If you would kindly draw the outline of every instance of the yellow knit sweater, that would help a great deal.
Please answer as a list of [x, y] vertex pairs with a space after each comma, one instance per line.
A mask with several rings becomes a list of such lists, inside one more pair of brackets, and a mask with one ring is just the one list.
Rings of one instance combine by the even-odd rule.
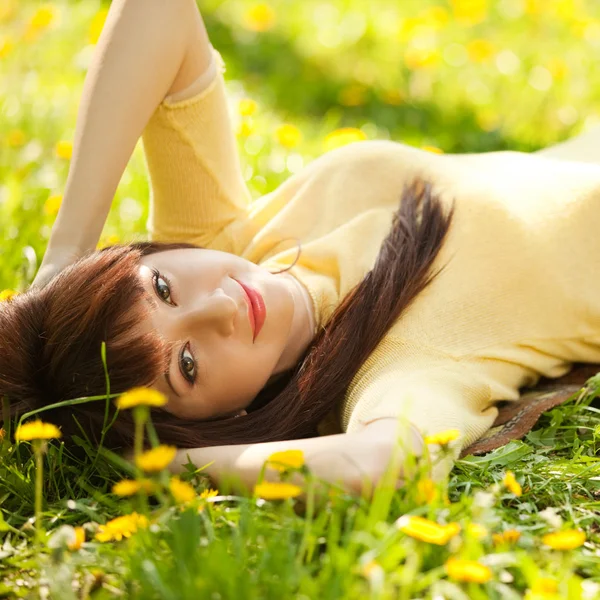
[[[456, 210], [449, 236], [432, 269], [448, 265], [393, 327], [354, 378], [337, 416], [338, 427], [349, 432], [378, 417], [406, 417], [427, 434], [456, 427], [461, 432], [460, 447], [465, 447], [485, 433], [496, 417], [495, 401], [518, 399], [520, 387], [534, 385], [541, 375], [555, 378], [568, 372], [572, 362], [600, 362], [600, 166], [513, 152], [498, 152], [475, 155], [437, 155], [389, 141], [358, 142], [323, 155], [272, 192], [253, 202], [245, 185], [230, 120], [221, 67], [207, 89], [184, 101], [163, 101], [146, 128], [143, 139], [151, 181], [152, 205], [149, 227], [153, 240], [186, 241], [233, 253], [271, 268], [290, 265], [296, 257], [296, 240], [302, 240], [302, 255], [291, 273], [308, 289], [313, 301], [318, 325], [323, 325], [344, 296], [361, 280], [372, 266], [390, 226], [404, 185], [418, 176], [430, 181], [447, 206], [455, 199]], [[321, 430], [331, 434], [333, 418]]]

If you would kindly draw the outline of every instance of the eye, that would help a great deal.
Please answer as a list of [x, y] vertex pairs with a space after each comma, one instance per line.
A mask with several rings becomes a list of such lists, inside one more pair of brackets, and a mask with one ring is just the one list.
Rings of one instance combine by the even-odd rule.
[[155, 290], [158, 296], [166, 303], [171, 305], [175, 305], [172, 299], [171, 294], [171, 285], [169, 281], [166, 277], [162, 276], [158, 270], [153, 270], [153, 283]]
[[191, 353], [187, 345], [183, 347], [180, 357], [180, 370], [183, 376], [186, 380], [192, 384], [195, 383], [196, 377], [196, 365], [194, 357]]

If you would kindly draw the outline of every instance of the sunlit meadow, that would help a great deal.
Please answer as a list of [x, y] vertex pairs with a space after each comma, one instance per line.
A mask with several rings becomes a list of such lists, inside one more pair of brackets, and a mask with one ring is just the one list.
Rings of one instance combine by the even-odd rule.
[[[178, 479], [166, 474], [173, 450], [162, 446], [145, 455], [138, 446], [131, 462], [100, 451], [79, 438], [77, 457], [60, 444], [59, 432], [42, 422], [3, 433], [0, 451], [0, 596], [10, 598], [156, 598], [165, 599], [286, 598], [585, 599], [600, 598], [600, 413], [594, 403], [600, 384], [594, 377], [578, 397], [546, 414], [526, 438], [484, 456], [460, 460], [447, 485], [433, 485], [417, 468], [402, 490], [383, 485], [371, 502], [321, 487], [310, 475], [299, 452], [276, 456], [264, 467], [280, 477], [281, 485], [263, 483], [242, 496], [214, 490], [202, 471], [191, 468]], [[363, 139], [392, 139], [435, 152], [477, 152], [508, 149], [530, 151], [564, 139], [600, 121], [600, 7], [597, 0], [273, 0], [267, 3], [207, 0], [200, 3], [212, 42], [225, 58], [230, 102], [246, 179], [255, 198], [271, 190], [324, 151]], [[83, 79], [109, 4], [93, 0], [47, 3], [30, 0], [0, 0], [0, 290], [23, 291], [32, 280], [60, 204], [69, 166], [77, 107]], [[101, 244], [143, 239], [148, 207], [148, 188], [142, 154], [138, 147], [121, 182]], [[161, 401], [140, 392], [120, 399], [122, 410], [133, 410], [141, 432], [153, 438], [145, 404]], [[295, 471], [304, 475], [301, 488], [288, 481]]]

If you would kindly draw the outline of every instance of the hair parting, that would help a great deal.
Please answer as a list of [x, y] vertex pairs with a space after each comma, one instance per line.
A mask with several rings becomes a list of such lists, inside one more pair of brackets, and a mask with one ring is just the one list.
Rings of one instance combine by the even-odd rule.
[[[144, 290], [137, 274], [140, 257], [172, 249], [197, 248], [190, 244], [167, 244], [144, 242], [97, 251], [68, 268], [41, 290], [31, 290], [0, 306], [0, 395], [9, 397], [12, 417], [72, 398], [100, 395], [105, 392], [105, 375], [100, 353], [101, 342], [105, 341], [111, 392], [122, 392], [134, 386], [151, 385], [166, 369], [166, 345], [155, 332], [141, 332], [139, 325], [147, 309]], [[151, 415], [160, 441], [185, 448], [291, 439], [314, 436], [322, 419], [342, 401], [352, 379], [384, 336], [423, 289], [439, 274], [443, 267], [432, 273], [433, 264], [447, 236], [454, 213], [454, 204], [447, 212], [430, 185], [419, 180], [404, 189], [389, 232], [382, 244], [374, 266], [338, 306], [324, 327], [320, 330], [296, 368], [261, 391], [243, 417], [204, 421], [184, 420], [158, 408]], [[46, 417], [61, 427], [66, 438], [78, 431], [75, 418], [95, 442], [99, 440], [105, 416], [102, 401], [52, 409]], [[133, 427], [129, 413], [120, 413], [103, 441], [114, 449], [132, 447]]]

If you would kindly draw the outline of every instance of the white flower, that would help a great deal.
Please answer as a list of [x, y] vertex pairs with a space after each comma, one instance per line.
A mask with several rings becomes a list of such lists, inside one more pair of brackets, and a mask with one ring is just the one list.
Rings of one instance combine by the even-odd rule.
[[69, 525], [63, 525], [52, 533], [48, 540], [48, 547], [53, 550], [57, 550], [66, 549], [69, 543], [73, 542], [76, 537], [75, 529]]
[[481, 508], [491, 508], [495, 503], [495, 495], [492, 493], [479, 491], [474, 494], [474, 505]]
[[551, 507], [548, 507], [542, 511], [538, 513], [552, 528], [557, 529], [561, 528], [563, 521], [555, 508]]
[[586, 600], [591, 600], [600, 596], [600, 584], [593, 582], [589, 580], [584, 580], [581, 582], [581, 586], [583, 593], [583, 598]]

